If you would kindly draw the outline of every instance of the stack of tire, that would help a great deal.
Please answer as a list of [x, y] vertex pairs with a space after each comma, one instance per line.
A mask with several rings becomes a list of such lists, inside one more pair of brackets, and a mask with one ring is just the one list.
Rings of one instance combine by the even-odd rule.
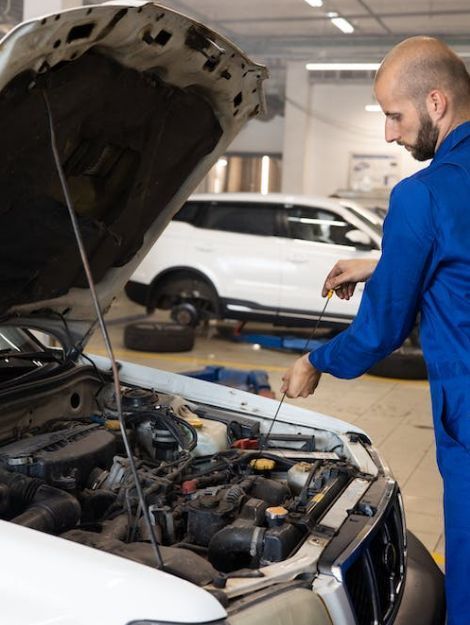
[[422, 380], [427, 379], [427, 371], [421, 348], [416, 346], [405, 345], [395, 351], [389, 356], [376, 364], [368, 372], [369, 374], [381, 377], [414, 380]]
[[124, 343], [125, 347], [131, 350], [162, 353], [167, 352], [178, 352], [189, 351], [193, 349], [195, 338], [195, 330], [192, 326], [187, 326], [171, 323], [162, 323], [150, 321], [141, 321], [126, 325], [124, 331]]

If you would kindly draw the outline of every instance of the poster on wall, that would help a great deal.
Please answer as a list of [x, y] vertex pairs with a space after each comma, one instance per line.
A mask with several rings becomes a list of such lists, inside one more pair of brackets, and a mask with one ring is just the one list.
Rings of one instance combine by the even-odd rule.
[[379, 190], [384, 191], [390, 191], [400, 179], [400, 168], [399, 157], [385, 154], [366, 154], [352, 153], [350, 156], [349, 179], [349, 188], [355, 191], [366, 192]]

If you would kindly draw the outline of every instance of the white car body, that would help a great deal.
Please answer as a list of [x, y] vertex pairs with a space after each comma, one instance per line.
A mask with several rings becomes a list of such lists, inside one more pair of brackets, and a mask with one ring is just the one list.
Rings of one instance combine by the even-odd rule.
[[[163, 283], [171, 288], [172, 278], [176, 281], [185, 274], [209, 283], [216, 294], [219, 317], [245, 319], [256, 318], [277, 323], [314, 320], [323, 307], [322, 288], [325, 278], [337, 260], [363, 258], [378, 259], [380, 255], [382, 219], [355, 203], [325, 197], [245, 193], [223, 193], [219, 194], [196, 194], [189, 199], [183, 210], [194, 216], [191, 220], [178, 217], [171, 221], [155, 246], [149, 252], [132, 276], [126, 291], [131, 298], [152, 308]], [[363, 287], [359, 284], [357, 296], [348, 301], [335, 298], [330, 302], [325, 319], [330, 323], [348, 324], [357, 312]], [[246, 227], [245, 219], [252, 219], [254, 230], [261, 217], [268, 222], [267, 212], [272, 212], [273, 231], [264, 235], [241, 232]], [[366, 244], [355, 244], [343, 234], [353, 229]], [[224, 210], [227, 214], [214, 226], [216, 212]], [[181, 296], [180, 301], [191, 299]], [[198, 213], [206, 215], [199, 219]]]

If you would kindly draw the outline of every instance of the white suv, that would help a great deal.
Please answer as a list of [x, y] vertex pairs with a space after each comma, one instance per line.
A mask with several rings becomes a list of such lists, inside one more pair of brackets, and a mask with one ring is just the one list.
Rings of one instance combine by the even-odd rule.
[[[177, 214], [135, 272], [125, 289], [130, 299], [145, 306], [150, 312], [156, 308], [171, 309], [173, 318], [183, 323], [195, 325], [202, 318], [212, 317], [229, 319], [258, 320], [287, 325], [309, 323], [317, 316], [323, 307], [321, 289], [325, 276], [338, 258], [379, 257], [382, 228], [382, 218], [352, 202], [322, 197], [293, 196], [281, 194], [226, 193], [193, 195]], [[332, 300], [325, 319], [329, 324], [347, 325], [357, 312], [360, 296], [348, 301]]]

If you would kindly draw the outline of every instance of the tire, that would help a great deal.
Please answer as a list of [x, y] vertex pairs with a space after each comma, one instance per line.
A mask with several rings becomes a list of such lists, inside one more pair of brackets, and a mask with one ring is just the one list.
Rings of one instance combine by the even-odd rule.
[[124, 331], [124, 343], [125, 347], [133, 350], [151, 352], [176, 352], [189, 351], [194, 347], [195, 333], [194, 328], [187, 326], [181, 326], [176, 324], [149, 322], [143, 321], [126, 325]]
[[422, 380], [427, 379], [427, 371], [421, 349], [414, 347], [402, 347], [394, 352], [386, 358], [375, 365], [367, 372], [372, 375], [389, 378], [393, 378], [415, 380]]

